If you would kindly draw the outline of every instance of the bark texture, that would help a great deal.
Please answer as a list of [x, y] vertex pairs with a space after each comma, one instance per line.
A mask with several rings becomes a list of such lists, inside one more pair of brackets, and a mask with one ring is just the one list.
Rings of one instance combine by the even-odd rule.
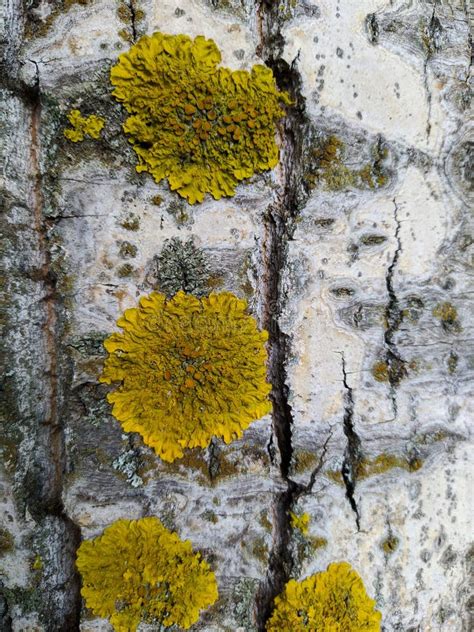
[[[137, 0], [127, 2], [108, 0], [3, 0], [1, 28], [0, 116], [4, 355], [3, 410], [0, 434], [0, 631], [111, 631], [111, 626], [85, 609], [73, 560], [81, 539], [95, 536], [116, 519], [155, 515], [202, 551], [217, 573], [220, 598], [192, 630], [263, 631], [275, 598], [290, 577], [303, 578], [343, 559], [353, 564], [382, 613], [384, 632], [467, 632], [473, 626], [470, 590], [474, 550], [470, 546], [470, 472], [468, 462], [474, 364], [472, 321], [472, 194], [470, 152], [473, 141], [469, 115], [470, 44], [468, 3], [463, 0]], [[252, 424], [241, 440], [227, 445], [215, 440], [207, 451], [194, 450], [172, 465], [164, 463], [134, 435], [123, 434], [106, 401], [106, 388], [97, 382], [104, 356], [102, 343], [123, 311], [153, 289], [170, 287], [187, 264], [194, 285], [228, 290], [248, 299], [251, 311], [269, 332], [269, 374], [274, 414]], [[121, 131], [124, 111], [110, 96], [109, 69], [139, 36], [156, 32], [212, 37], [222, 52], [223, 64], [237, 70], [265, 62], [294, 102], [279, 127], [280, 163], [276, 169], [240, 184], [235, 197], [191, 206], [146, 174], [136, 174], [134, 154]], [[72, 108], [102, 116], [107, 121], [100, 140], [73, 144], [63, 135]], [[292, 527], [291, 514], [309, 514], [309, 534]], [[173, 267], [172, 248], [184, 248], [186, 262]]]

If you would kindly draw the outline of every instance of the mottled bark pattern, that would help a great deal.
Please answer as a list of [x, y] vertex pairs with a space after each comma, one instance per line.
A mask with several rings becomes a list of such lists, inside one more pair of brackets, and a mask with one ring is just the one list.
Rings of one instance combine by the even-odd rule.
[[[73, 559], [80, 539], [95, 536], [116, 519], [155, 515], [202, 551], [217, 573], [221, 598], [192, 629], [214, 631], [263, 631], [275, 597], [290, 577], [302, 578], [345, 559], [360, 573], [369, 594], [377, 600], [386, 632], [459, 632], [472, 629], [471, 579], [473, 555], [469, 537], [469, 428], [474, 355], [472, 344], [472, 245], [470, 163], [472, 128], [468, 123], [470, 63], [468, 2], [461, 0], [63, 0], [3, 0], [1, 14], [0, 122], [4, 340], [4, 400], [0, 440], [0, 631], [110, 631], [109, 622], [95, 618], [83, 605]], [[163, 463], [134, 435], [123, 435], [105, 399], [107, 389], [97, 383], [104, 355], [102, 344], [122, 312], [154, 287], [169, 292], [175, 277], [199, 289], [229, 290], [248, 299], [252, 312], [269, 332], [269, 373], [274, 414], [252, 424], [242, 439], [229, 445], [214, 441], [207, 451], [194, 450], [173, 464]], [[235, 70], [266, 62], [294, 102], [279, 127], [280, 163], [276, 169], [240, 184], [235, 197], [191, 206], [149, 176], [135, 173], [135, 157], [121, 130], [123, 110], [110, 96], [109, 68], [140, 35], [157, 31], [211, 37], [222, 52], [223, 64]], [[63, 135], [71, 108], [106, 119], [100, 140], [71, 143]], [[308, 535], [292, 527], [291, 512], [310, 515]]]

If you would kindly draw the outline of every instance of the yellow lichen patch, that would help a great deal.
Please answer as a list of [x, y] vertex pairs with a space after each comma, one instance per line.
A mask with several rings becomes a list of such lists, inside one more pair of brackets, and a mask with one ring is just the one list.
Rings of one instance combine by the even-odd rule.
[[291, 527], [300, 531], [303, 535], [307, 535], [309, 528], [310, 517], [306, 512], [300, 515], [290, 512], [290, 519]]
[[124, 105], [130, 115], [123, 126], [138, 157], [137, 171], [148, 171], [157, 182], [167, 178], [170, 187], [191, 203], [202, 202], [208, 192], [216, 199], [234, 195], [236, 184], [256, 173], [273, 168], [277, 163], [279, 154], [275, 139], [275, 122], [283, 116], [282, 103], [290, 104], [289, 97], [276, 89], [272, 70], [262, 65], [255, 65], [251, 71], [234, 71], [218, 66], [221, 56], [215, 43], [199, 35], [193, 40], [185, 35], [166, 35], [158, 32], [150, 36], [144, 36], [126, 53], [121, 55], [118, 62], [111, 70], [111, 82], [114, 87], [113, 96]]
[[104, 119], [95, 115], [91, 115], [87, 117], [82, 116], [79, 110], [73, 109], [68, 113], [67, 117], [72, 127], [64, 130], [64, 136], [69, 140], [73, 142], [79, 142], [84, 140], [85, 136], [88, 136], [93, 139], [98, 139], [105, 123]]
[[83, 585], [81, 592], [87, 606], [96, 615], [109, 618], [114, 629], [118, 632], [134, 632], [142, 621], [167, 626], [176, 625], [187, 629], [198, 620], [200, 611], [214, 603], [218, 596], [216, 579], [207, 562], [201, 559], [200, 554], [194, 553], [190, 541], [181, 541], [177, 534], [166, 529], [156, 517], [148, 517], [137, 520], [119, 520], [107, 528], [102, 535], [92, 540], [82, 542], [77, 552], [77, 567], [82, 577]]
[[379, 632], [381, 628], [381, 613], [374, 609], [375, 603], [367, 594], [360, 576], [345, 562], [331, 564], [326, 571], [315, 574], [300, 582], [291, 579], [286, 585], [284, 592], [275, 599], [275, 608], [266, 628], [268, 632]]
[[269, 396], [270, 386], [266, 381], [266, 349], [267, 332], [258, 330], [255, 319], [247, 314], [247, 303], [230, 293], [211, 294], [201, 299], [180, 291], [168, 301], [162, 293], [154, 292], [140, 300], [139, 307], [126, 310], [117, 323], [124, 332], [112, 334], [103, 344], [109, 353], [100, 382], [119, 383], [119, 387], [108, 395], [109, 402], [113, 404], [113, 414], [126, 432], [139, 432], [147, 445], [151, 446], [162, 459], [169, 462], [183, 456], [183, 449], [207, 446], [213, 436], [221, 437], [227, 443], [241, 436], [250, 423], [271, 411]]

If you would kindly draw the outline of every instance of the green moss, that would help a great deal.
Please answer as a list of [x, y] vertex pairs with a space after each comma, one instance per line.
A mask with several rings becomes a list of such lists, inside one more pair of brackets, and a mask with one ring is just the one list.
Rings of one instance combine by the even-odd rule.
[[294, 462], [293, 469], [295, 473], [300, 474], [314, 467], [317, 461], [317, 456], [313, 452], [309, 451], [302, 450], [298, 450], [294, 452]]
[[449, 302], [444, 302], [437, 305], [432, 312], [434, 317], [439, 319], [444, 330], [450, 333], [459, 333], [462, 329], [458, 319], [458, 315], [456, 307]]
[[318, 147], [313, 150], [311, 155], [316, 164], [308, 170], [305, 179], [311, 189], [319, 184], [332, 191], [337, 191], [349, 188], [365, 188], [376, 189], [385, 185], [387, 181], [383, 163], [388, 154], [387, 149], [376, 142], [372, 148], [372, 160], [358, 170], [351, 169], [345, 164], [346, 154], [346, 147], [343, 141], [332, 134]]
[[269, 519], [268, 517], [268, 513], [266, 510], [262, 510], [259, 515], [259, 522], [262, 527], [268, 532], [272, 532], [272, 524]]
[[[379, 382], [388, 382], [394, 386], [398, 385], [408, 374], [407, 368], [407, 364], [397, 358], [392, 358], [389, 362], [382, 360], [375, 363], [372, 368], [372, 374], [375, 380]], [[416, 363], [410, 363], [409, 367], [414, 371], [416, 368]]]
[[217, 524], [218, 520], [219, 520], [217, 515], [214, 511], [210, 510], [207, 510], [202, 514], [202, 518], [214, 524]]
[[423, 463], [421, 459], [416, 456], [403, 457], [399, 457], [395, 455], [387, 454], [381, 454], [373, 459], [363, 458], [359, 461], [356, 473], [357, 479], [363, 479], [377, 475], [382, 474], [395, 468], [405, 469], [406, 471], [413, 472], [421, 468]]
[[75, 5], [87, 6], [93, 2], [93, 0], [55, 0], [55, 2], [49, 5], [52, 9], [48, 16], [44, 18], [38, 16], [40, 15], [32, 10], [35, 6], [32, 2], [31, 5], [32, 9], [27, 9], [27, 21], [25, 27], [25, 35], [26, 39], [43, 37], [47, 34], [59, 15], [67, 12]]
[[126, 263], [119, 267], [117, 271], [117, 275], [121, 278], [123, 278], [130, 277], [133, 273], [134, 272], [134, 268], [130, 263]]
[[264, 538], [260, 537], [254, 540], [251, 546], [251, 552], [254, 557], [259, 560], [262, 564], [266, 565], [268, 562], [268, 558], [269, 550]]
[[202, 483], [210, 484], [211, 483], [208, 466], [203, 451], [197, 448], [195, 449], [185, 450], [183, 457], [170, 463], [164, 462], [166, 461], [161, 462], [161, 466], [164, 471], [172, 473], [184, 474], [191, 470], [198, 473], [199, 476]]
[[141, 29], [140, 22], [142, 22], [145, 16], [144, 11], [139, 6], [138, 0], [119, 0], [119, 5], [116, 12], [119, 19], [124, 25], [125, 27], [118, 32], [119, 37], [131, 44], [134, 42], [134, 38], [137, 34], [141, 34]]
[[372, 370], [372, 374], [377, 381], [382, 382], [389, 382], [389, 367], [387, 362], [383, 361], [379, 361], [373, 365]]
[[324, 473], [326, 477], [327, 477], [334, 482], [340, 485], [344, 485], [344, 480], [342, 476], [342, 474], [340, 470], [326, 470]]
[[395, 536], [391, 534], [381, 543], [381, 547], [384, 552], [387, 556], [393, 554], [398, 547], [399, 543], [399, 539]]
[[309, 538], [309, 541], [311, 546], [314, 551], [318, 550], [318, 549], [326, 547], [328, 543], [328, 542], [327, 538], [314, 536]]
[[151, 203], [157, 206], [159, 206], [163, 203], [163, 199], [162, 196], [158, 195], [156, 195], [151, 198]]
[[12, 551], [14, 547], [14, 540], [12, 534], [4, 528], [0, 528], [0, 556], [1, 556]]
[[138, 217], [136, 215], [130, 214], [128, 218], [127, 218], [121, 222], [121, 226], [127, 230], [132, 231], [138, 231], [140, 227], [140, 221]]
[[225, 478], [234, 476], [240, 472], [238, 464], [231, 461], [222, 456], [218, 460], [216, 472], [213, 477], [213, 484], [214, 484]]
[[456, 372], [458, 365], [458, 361], [459, 359], [457, 354], [452, 351], [451, 351], [447, 361], [448, 370], [450, 374], [454, 374]]
[[132, 258], [136, 257], [138, 251], [137, 246], [127, 241], [123, 241], [120, 245], [119, 251], [119, 255], [123, 258]]

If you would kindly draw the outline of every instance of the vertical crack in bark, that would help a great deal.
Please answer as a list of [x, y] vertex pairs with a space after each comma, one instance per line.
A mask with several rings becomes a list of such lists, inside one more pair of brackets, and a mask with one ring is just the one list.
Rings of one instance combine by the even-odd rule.
[[344, 353], [341, 351], [342, 365], [343, 383], [345, 391], [344, 396], [344, 408], [343, 423], [344, 433], [347, 439], [347, 443], [341, 472], [346, 490], [346, 496], [355, 515], [357, 531], [360, 531], [360, 513], [355, 498], [355, 490], [357, 479], [357, 473], [360, 465], [361, 453], [360, 448], [361, 442], [354, 425], [354, 405], [353, 390], [349, 385], [347, 379], [346, 363]]
[[64, 512], [62, 497], [63, 475], [65, 467], [65, 455], [61, 385], [58, 378], [60, 349], [59, 336], [61, 325], [58, 318], [58, 299], [55, 276], [52, 272], [47, 230], [43, 210], [44, 203], [41, 164], [41, 150], [40, 131], [42, 112], [42, 98], [38, 65], [35, 63], [36, 71], [35, 83], [28, 93], [31, 116], [30, 163], [32, 186], [30, 200], [39, 253], [38, 282], [42, 285], [44, 363], [44, 399], [42, 403], [32, 462], [26, 474], [24, 484], [28, 509], [47, 538], [49, 572], [43, 576], [42, 590], [46, 596], [42, 609], [42, 617], [48, 621], [49, 630], [66, 631], [78, 629], [81, 609], [80, 582], [75, 567], [75, 554], [80, 541], [79, 529]]
[[392, 407], [393, 419], [397, 419], [398, 411], [396, 389], [406, 373], [405, 361], [401, 357], [398, 352], [394, 339], [395, 335], [399, 328], [403, 319], [402, 312], [399, 306], [393, 282], [394, 275], [402, 248], [400, 233], [401, 226], [398, 214], [398, 206], [394, 197], [393, 201], [394, 207], [395, 232], [396, 248], [391, 262], [387, 269], [385, 278], [388, 300], [385, 312], [385, 316], [386, 326], [384, 334], [384, 341], [386, 349], [386, 359], [388, 370], [388, 376], [390, 391], [390, 396]]
[[[302, 151], [307, 123], [301, 89], [301, 81], [296, 66], [296, 60], [290, 65], [281, 57], [284, 43], [280, 30], [281, 13], [276, 3], [265, 0], [261, 0], [257, 9], [257, 29], [261, 42], [258, 48], [259, 54], [273, 71], [279, 89], [288, 91], [294, 101], [282, 123], [280, 173], [282, 183], [278, 197], [268, 208], [264, 217], [265, 236], [262, 251], [263, 265], [265, 270], [263, 324], [269, 333], [269, 379], [272, 384], [273, 418], [273, 430], [280, 456], [280, 471], [287, 488], [276, 496], [273, 512], [273, 544], [266, 576], [257, 593], [255, 608], [255, 618], [258, 629], [263, 631], [270, 615], [275, 596], [279, 594], [290, 577], [294, 563], [291, 547], [291, 532], [290, 511], [298, 495], [302, 492], [301, 487], [289, 478], [289, 474], [293, 451], [292, 440], [292, 429], [293, 419], [287, 382], [287, 362], [290, 350], [290, 337], [281, 328], [279, 319], [284, 298], [281, 294], [281, 285], [288, 254], [288, 244], [292, 239], [301, 202], [301, 189]], [[274, 445], [269, 443], [270, 454]]]
[[136, 42], [137, 38], [136, 15], [135, 4], [135, 0], [130, 0], [128, 6], [129, 6], [130, 16], [130, 22], [133, 42]]

